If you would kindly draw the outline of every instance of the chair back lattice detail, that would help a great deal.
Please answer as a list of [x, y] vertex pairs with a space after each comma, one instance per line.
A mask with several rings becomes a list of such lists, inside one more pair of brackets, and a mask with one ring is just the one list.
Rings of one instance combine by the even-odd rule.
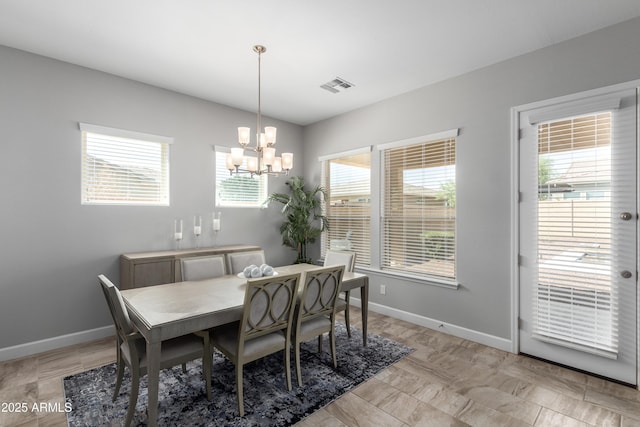
[[247, 341], [251, 339], [280, 330], [289, 329], [294, 312], [300, 274], [292, 274], [291, 275], [273, 276], [262, 279], [248, 281], [245, 299], [243, 317], [241, 324], [241, 332]]
[[332, 314], [335, 308], [335, 300], [339, 292], [343, 274], [345, 269], [344, 265], [338, 265], [325, 268], [318, 270], [307, 272], [306, 277], [306, 281], [300, 305], [301, 312], [298, 321], [303, 322], [311, 318], [324, 315], [327, 316]]

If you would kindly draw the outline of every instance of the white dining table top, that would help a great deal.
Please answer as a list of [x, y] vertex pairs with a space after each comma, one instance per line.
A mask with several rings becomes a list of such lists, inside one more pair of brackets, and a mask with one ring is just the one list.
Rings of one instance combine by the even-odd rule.
[[195, 281], [189, 281], [131, 289], [122, 291], [123, 296], [129, 308], [137, 312], [139, 318], [143, 319], [150, 328], [192, 317], [209, 313], [235, 309], [241, 307], [244, 301], [244, 297], [247, 280], [228, 275], [217, 278]]

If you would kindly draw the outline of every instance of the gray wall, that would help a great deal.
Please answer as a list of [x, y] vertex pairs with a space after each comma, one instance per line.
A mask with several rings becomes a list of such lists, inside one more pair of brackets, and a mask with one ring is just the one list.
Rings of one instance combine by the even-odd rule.
[[[255, 126], [255, 113], [242, 111], [28, 53], [0, 46], [0, 173], [1, 191], [0, 228], [3, 244], [0, 260], [0, 349], [39, 340], [110, 325], [111, 321], [96, 276], [102, 272], [117, 282], [119, 274], [118, 255], [124, 252], [173, 249], [175, 242], [171, 240], [174, 218], [182, 218], [188, 232], [194, 214], [201, 213], [208, 222], [201, 240], [202, 246], [214, 243], [209, 219], [214, 206], [213, 144], [235, 146], [237, 125]], [[80, 133], [77, 122], [88, 123], [174, 137], [170, 155], [171, 207], [84, 206], [80, 204]], [[247, 243], [260, 245], [267, 250], [267, 261], [275, 265], [291, 263], [296, 253], [282, 246], [278, 230], [281, 219], [277, 206], [265, 210], [221, 208], [222, 226], [216, 244]], [[266, 120], [278, 127], [278, 151], [293, 151], [295, 160], [295, 174], [303, 170], [302, 127], [275, 120]], [[269, 191], [286, 191], [283, 178], [269, 178]], [[182, 247], [194, 247], [193, 237], [187, 232]]]
[[[457, 209], [458, 277], [462, 287], [452, 290], [370, 273], [372, 287], [369, 301], [500, 338], [510, 339], [511, 306], [510, 273], [511, 238], [510, 229], [510, 162], [511, 150], [510, 109], [515, 106], [628, 81], [640, 79], [640, 19], [636, 19], [436, 84], [306, 127], [304, 133], [305, 178], [313, 183], [320, 178], [319, 156], [367, 146], [419, 136], [459, 127], [457, 167]], [[379, 284], [386, 284], [387, 296], [379, 295]], [[379, 243], [374, 241], [372, 255], [379, 252]], [[372, 213], [374, 225], [378, 221], [375, 209]], [[319, 254], [319, 245], [315, 245], [315, 255]], [[374, 187], [378, 175], [374, 170]], [[354, 90], [367, 90], [363, 86]]]

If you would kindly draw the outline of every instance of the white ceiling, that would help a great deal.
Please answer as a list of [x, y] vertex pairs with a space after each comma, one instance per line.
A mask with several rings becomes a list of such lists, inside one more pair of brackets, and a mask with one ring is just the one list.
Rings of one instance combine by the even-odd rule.
[[[256, 44], [264, 44], [268, 50], [262, 57], [262, 110], [265, 115], [305, 125], [607, 26], [640, 16], [640, 0], [630, 0], [270, 0], [0, 0], [0, 44], [43, 55], [250, 111], [257, 110], [257, 55], [251, 48]], [[319, 86], [339, 76], [356, 86], [338, 94], [329, 93]]]

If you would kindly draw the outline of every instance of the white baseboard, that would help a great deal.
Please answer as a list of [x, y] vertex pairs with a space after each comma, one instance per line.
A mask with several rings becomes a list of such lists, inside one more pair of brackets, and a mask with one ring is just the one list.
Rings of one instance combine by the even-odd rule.
[[93, 329], [55, 337], [4, 348], [0, 348], [0, 361], [4, 361], [32, 355], [43, 352], [60, 348], [71, 345], [92, 341], [114, 335], [115, 331], [113, 326], [106, 326], [99, 328]]
[[[509, 352], [513, 351], [511, 340], [494, 336], [481, 332], [450, 324], [434, 319], [390, 307], [375, 303], [369, 302], [369, 310], [395, 318], [455, 336]], [[361, 303], [360, 299], [351, 297], [349, 301], [354, 306], [361, 307]]]

